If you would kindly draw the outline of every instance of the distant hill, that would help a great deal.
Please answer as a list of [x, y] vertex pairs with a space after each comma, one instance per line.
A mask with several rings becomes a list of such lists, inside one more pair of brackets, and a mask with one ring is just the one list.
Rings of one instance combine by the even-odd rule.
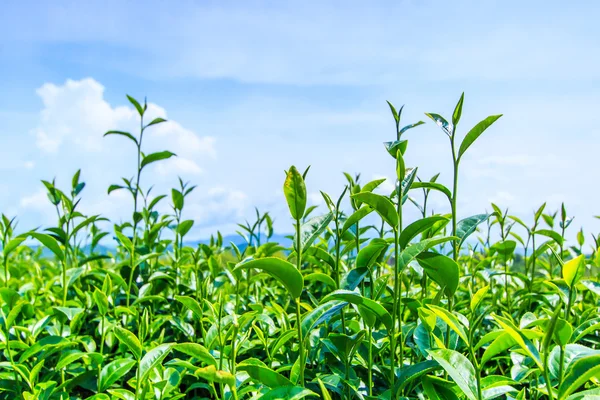
[[[246, 246], [246, 242], [240, 235], [236, 234], [228, 235], [223, 237], [223, 244], [226, 246], [233, 242], [237, 246], [242, 250]], [[289, 247], [292, 245], [292, 241], [284, 235], [280, 234], [275, 234], [268, 240], [271, 242], [276, 242], [285, 247]], [[193, 241], [185, 242], [185, 245], [194, 247], [200, 243], [209, 243], [210, 239], [206, 239], [198, 241]], [[266, 236], [261, 236], [261, 243], [265, 243], [266, 239]]]
[[[223, 237], [223, 243], [226, 247], [232, 242], [242, 250], [245, 248], [246, 244], [244, 239], [239, 234], [233, 234], [231, 235], [227, 235]], [[116, 249], [115, 241], [113, 239], [109, 239], [106, 244], [100, 244], [95, 248], [95, 253], [100, 254], [105, 254], [114, 253]], [[289, 247], [292, 245], [292, 241], [284, 235], [274, 234], [269, 241], [276, 242], [285, 247]], [[192, 241], [184, 242], [185, 246], [195, 247], [201, 243], [209, 244], [210, 238], [197, 241]], [[44, 247], [41, 254], [45, 257], [52, 257], [53, 253], [48, 249]], [[36, 251], [39, 245], [33, 245], [29, 246], [32, 250]], [[89, 246], [85, 246], [84, 251], [89, 254], [90, 252]], [[266, 237], [261, 237], [261, 243], [265, 243]]]

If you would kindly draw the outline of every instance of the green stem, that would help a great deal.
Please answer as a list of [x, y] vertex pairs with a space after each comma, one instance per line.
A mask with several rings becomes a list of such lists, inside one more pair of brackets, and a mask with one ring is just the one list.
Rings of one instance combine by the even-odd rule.
[[369, 396], [373, 396], [372, 392], [373, 382], [373, 378], [372, 374], [373, 364], [372, 342], [372, 328], [368, 326], [368, 373], [368, 380]]
[[[530, 287], [529, 289], [530, 293], [532, 292], [534, 283], [535, 275], [536, 263], [537, 259], [536, 255], [535, 234], [532, 234], [532, 256], [531, 254], [532, 259], [531, 274]], [[529, 298], [529, 304], [531, 307], [531, 295]], [[535, 230], [536, 229], [536, 225], [534, 225], [533, 229]]]
[[[458, 178], [459, 160], [456, 155], [454, 141], [454, 133], [451, 138], [451, 146], [453, 161], [453, 186], [451, 211], [452, 215], [452, 236], [456, 236], [457, 232], [457, 200]], [[455, 262], [458, 262], [459, 250], [459, 244], [455, 239], [452, 243], [453, 253], [453, 258]], [[449, 346], [450, 330], [449, 325], [446, 332], [445, 345], [447, 347]], [[451, 314], [452, 310], [452, 299], [449, 295], [448, 302], [448, 310]]]
[[135, 250], [137, 238], [137, 224], [138, 226], [137, 218], [135, 218], [136, 212], [137, 214], [139, 189], [141, 174], [141, 149], [143, 138], [144, 131], [143, 120], [143, 115], [140, 120], [140, 139], [137, 148], [137, 168], [136, 185], [134, 189], [134, 212], [133, 216], [134, 220], [132, 236], [132, 249], [130, 253], [130, 275], [127, 295], [126, 300], [126, 304], [128, 308], [130, 304], [130, 296], [133, 279]]
[[[299, 343], [299, 359], [300, 365], [299, 378], [299, 382], [300, 386], [304, 386], [304, 370], [305, 366], [304, 353], [304, 347], [301, 323], [300, 298], [296, 298], [296, 322], [297, 332]], [[298, 272], [301, 270], [302, 260], [302, 246], [300, 232], [301, 225], [300, 224], [300, 220], [299, 217], [296, 221], [296, 247], [297, 255], [296, 259]], [[338, 283], [339, 286], [339, 280]]]
[[101, 317], [101, 328], [100, 326], [101, 332], [101, 336], [100, 353], [103, 357], [104, 353], [103, 353], [105, 338], [105, 334], [104, 323], [105, 317], [103, 314]]
[[[394, 269], [394, 292], [392, 316], [392, 328], [390, 334], [390, 385], [393, 389], [395, 378], [395, 360], [396, 338], [396, 324], [398, 303], [397, 299], [399, 296], [399, 279], [398, 272], [399, 248], [399, 237], [397, 229], [394, 229], [394, 254], [395, 258]], [[391, 398], [395, 398], [394, 394]]]
[[[452, 151], [453, 157], [453, 181], [452, 204], [452, 235], [456, 237], [457, 229], [457, 200], [458, 178], [459, 160], [456, 156], [454, 146], [454, 137], [452, 137], [451, 142]], [[453, 240], [453, 257], [454, 261], [458, 261], [459, 250], [459, 246], [457, 242]]]
[[136, 400], [139, 399], [140, 381], [140, 359], [138, 359], [137, 362], [136, 381], [136, 385], [135, 396]]
[[[200, 305], [202, 310], [204, 308], [203, 303], [202, 296], [203, 298], [202, 291], [202, 281], [200, 277], [200, 267], [197, 262], [196, 277], [196, 299]], [[199, 323], [200, 333], [200, 338], [203, 342], [205, 335], [202, 321], [201, 317], [198, 322]]]
[[67, 284], [66, 265], [66, 259], [62, 264], [62, 273], [63, 293], [63, 300], [62, 304], [66, 307], [67, 297]]
[[[482, 367], [479, 363], [476, 356], [474, 348], [471, 346], [469, 346], [469, 352], [471, 357], [471, 361], [476, 371], [476, 375], [477, 395], [478, 400], [483, 400], [481, 380], [481, 373]], [[475, 328], [473, 318], [475, 317], [474, 313], [471, 313], [471, 319], [469, 322], [470, 327], [468, 335], [469, 342], [472, 342], [476, 327]]]
[[130, 265], [130, 275], [128, 281], [128, 289], [126, 299], [127, 308], [130, 304], [130, 297], [132, 285], [133, 285], [134, 267], [133, 261], [134, 253], [133, 251], [130, 251], [130, 258], [132, 261]]
[[300, 365], [299, 378], [299, 382], [300, 386], [304, 387], [304, 369], [305, 365], [304, 352], [304, 346], [302, 333], [301, 322], [300, 300], [299, 297], [296, 301], [296, 317], [297, 319], [296, 323], [298, 335], [299, 345], [299, 359]]
[[8, 287], [9, 278], [8, 267], [8, 263], [7, 256], [4, 256], [3, 262], [4, 266], [5, 280], [5, 287], [9, 288]]
[[17, 386], [16, 390], [17, 389], [16, 393], [17, 393], [21, 392], [19, 376], [16, 370], [15, 365], [10, 346], [10, 329], [8, 325], [4, 325], [6, 326], [6, 351], [8, 355], [12, 369], [13, 369], [15, 383]]
[[507, 307], [508, 313], [511, 314], [511, 310], [510, 295], [508, 289], [508, 262], [509, 261], [505, 260], [505, 274], [504, 278], [505, 282], [505, 288]]
[[560, 345], [559, 364], [559, 370], [558, 379], [559, 385], [563, 382], [564, 374], [564, 366], [565, 354], [565, 350], [564, 346]]
[[554, 396], [552, 391], [552, 387], [548, 371], [548, 368], [545, 368], [544, 373], [544, 378], [546, 382], [546, 388], [548, 393], [548, 397], [550, 400], [554, 400]]
[[[561, 236], [562, 240], [560, 244], [560, 256], [561, 260], [563, 259], [564, 245], [564, 241], [565, 225], [564, 227], [565, 221], [563, 221], [563, 225], [561, 229]], [[560, 271], [560, 275], [561, 279], [565, 277], [563, 277], [562, 268]]]
[[[340, 273], [341, 243], [341, 235], [339, 227], [339, 215], [337, 207], [335, 210], [335, 231], [336, 235], [335, 244], [335, 276], [337, 288], [340, 289]], [[342, 333], [345, 333], [346, 331], [345, 315], [342, 309], [341, 313]]]
[[238, 328], [233, 329], [233, 335], [231, 343], [231, 353], [230, 368], [231, 372], [235, 377], [236, 371], [236, 341], [238, 333]]
[[554, 396], [552, 390], [552, 386], [549, 374], [548, 362], [549, 354], [549, 346], [544, 346], [543, 354], [544, 353], [543, 373], [549, 400], [554, 400]]

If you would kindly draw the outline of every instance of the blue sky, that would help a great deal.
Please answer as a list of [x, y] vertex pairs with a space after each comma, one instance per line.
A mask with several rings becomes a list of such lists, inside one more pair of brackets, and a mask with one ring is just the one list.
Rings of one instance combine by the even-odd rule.
[[[342, 172], [362, 172], [362, 181], [393, 176], [394, 165], [381, 143], [393, 139], [393, 123], [385, 101], [405, 105], [405, 123], [425, 120], [424, 111], [450, 115], [461, 92], [466, 92], [461, 133], [489, 114], [505, 114], [469, 151], [462, 164], [459, 215], [466, 216], [489, 210], [490, 200], [526, 219], [545, 200], [553, 210], [565, 200], [569, 213], [576, 216], [572, 231], [583, 225], [587, 233], [600, 229], [592, 216], [598, 214], [597, 153], [600, 143], [600, 91], [598, 2], [518, 1], [265, 2], [145, 1], [5, 2], [0, 13], [0, 172], [0, 211], [18, 216], [23, 229], [52, 222], [53, 216], [39, 180], [55, 178], [64, 187], [79, 167], [87, 184], [82, 205], [88, 213], [101, 213], [117, 221], [127, 217], [130, 200], [120, 194], [106, 195], [108, 185], [134, 173], [132, 149], [119, 140], [101, 138], [107, 129], [136, 129], [135, 115], [124, 94], [148, 98], [153, 114], [165, 116], [171, 121], [149, 136], [147, 151], [169, 149], [180, 155], [176, 160], [148, 170], [146, 183], [155, 182], [157, 194], [174, 186], [178, 175], [198, 185], [186, 214], [198, 221], [191, 235], [202, 238], [218, 229], [233, 234], [236, 222], [252, 217], [254, 206], [273, 212], [280, 232], [291, 230], [282, 193], [283, 170], [295, 163], [300, 169], [312, 164], [307, 184], [312, 202], [320, 202], [319, 189], [337, 195], [345, 183]], [[429, 123], [410, 132], [407, 165], [418, 166], [424, 179], [440, 171], [443, 183], [451, 180], [451, 160], [446, 137], [434, 124]], [[443, 199], [434, 199], [432, 206], [445, 212]]]

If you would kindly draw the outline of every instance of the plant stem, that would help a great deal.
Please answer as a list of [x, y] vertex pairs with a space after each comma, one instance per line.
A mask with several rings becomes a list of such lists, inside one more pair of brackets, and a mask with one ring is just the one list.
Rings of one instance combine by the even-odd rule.
[[[299, 343], [299, 360], [300, 364], [299, 381], [300, 386], [304, 386], [304, 370], [305, 366], [304, 353], [304, 347], [302, 331], [301, 321], [300, 298], [296, 298], [296, 320], [297, 332]], [[296, 259], [298, 272], [301, 270], [302, 260], [302, 246], [300, 232], [300, 217], [296, 221], [296, 247], [297, 255]]]
[[[337, 207], [335, 210], [335, 237], [336, 235], [335, 242], [335, 276], [337, 288], [340, 289], [340, 268], [341, 248], [340, 250], [341, 244], [341, 236], [339, 226], [339, 213]], [[345, 314], [342, 309], [341, 313], [342, 333], [346, 332]]]
[[304, 354], [304, 346], [302, 332], [301, 321], [300, 300], [299, 297], [296, 301], [296, 316], [297, 320], [296, 323], [298, 335], [299, 343], [299, 360], [300, 364], [299, 381], [300, 386], [304, 387], [304, 369], [305, 365]]
[[[459, 159], [457, 159], [455, 152], [454, 139], [454, 135], [451, 139], [451, 144], [453, 159], [453, 185], [451, 213], [452, 213], [452, 235], [456, 237], [457, 229], [457, 197], [458, 179]], [[453, 241], [453, 257], [454, 261], [458, 261], [459, 249], [459, 244], [455, 241]]]
[[4, 266], [5, 278], [5, 287], [9, 288], [8, 287], [9, 278], [8, 271], [8, 261], [7, 256], [4, 256], [3, 262]]
[[548, 371], [549, 370], [548, 366], [549, 350], [549, 346], [544, 346], [543, 352], [544, 354], [543, 373], [549, 400], [554, 400], [554, 396], [552, 392], [552, 386], [550, 378]]
[[[7, 352], [10, 363], [13, 370], [15, 383], [17, 386], [17, 390], [16, 394], [20, 392], [20, 383], [19, 376], [15, 367], [14, 358], [13, 358], [10, 346], [10, 328], [7, 324], [6, 327], [6, 352]], [[6, 324], [6, 320], [5, 323]]]
[[[395, 362], [396, 336], [396, 329], [397, 309], [398, 305], [397, 299], [399, 295], [399, 280], [398, 271], [399, 249], [399, 237], [397, 229], [394, 229], [394, 258], [395, 256], [394, 265], [394, 292], [392, 316], [392, 328], [390, 334], [390, 386], [393, 387], [395, 378], [395, 368], [394, 370]], [[391, 398], [395, 398], [394, 392]]]
[[136, 380], [136, 384], [135, 395], [136, 400], [139, 399], [140, 381], [140, 359], [138, 359], [137, 362]]
[[552, 387], [549, 375], [548, 370], [546, 367], [544, 370], [544, 377], [546, 385], [546, 388], [548, 393], [548, 397], [550, 400], [554, 400], [554, 396], [552, 391]]
[[511, 314], [511, 307], [510, 298], [510, 294], [508, 290], [508, 261], [505, 260], [505, 273], [504, 278], [505, 282], [505, 290], [507, 306], [508, 313]]
[[66, 307], [67, 297], [67, 282], [66, 267], [65, 262], [63, 262], [62, 269], [62, 273], [63, 293], [63, 300], [62, 304]]
[[372, 342], [372, 328], [368, 326], [368, 342], [369, 340], [368, 349], [368, 380], [369, 396], [372, 396], [373, 378], [372, 374], [373, 364]]
[[141, 174], [141, 148], [143, 139], [144, 129], [143, 120], [143, 116], [141, 116], [140, 121], [140, 137], [139, 142], [137, 148], [137, 168], [136, 185], [134, 189], [134, 212], [133, 216], [134, 220], [132, 236], [132, 249], [130, 255], [130, 273], [128, 289], [126, 300], [127, 308], [130, 304], [130, 297], [131, 289], [133, 281], [134, 267], [134, 262], [135, 250], [137, 238], [137, 227], [138, 223], [136, 217], [138, 205], [138, 197]]
[[100, 326], [101, 332], [101, 336], [100, 353], [103, 357], [104, 356], [103, 349], [104, 349], [105, 335], [104, 323], [105, 317], [103, 314], [101, 317], [101, 328]]
[[[452, 236], [456, 236], [457, 232], [457, 200], [458, 178], [459, 160], [456, 155], [454, 141], [454, 131], [451, 140], [451, 146], [453, 161], [453, 186], [451, 210], [452, 218]], [[455, 239], [452, 243], [453, 249], [453, 258], [455, 262], [458, 262], [459, 250], [459, 244]], [[445, 346], [449, 347], [450, 327], [447, 326], [445, 342]], [[452, 300], [450, 296], [448, 298], [448, 311], [452, 313]]]

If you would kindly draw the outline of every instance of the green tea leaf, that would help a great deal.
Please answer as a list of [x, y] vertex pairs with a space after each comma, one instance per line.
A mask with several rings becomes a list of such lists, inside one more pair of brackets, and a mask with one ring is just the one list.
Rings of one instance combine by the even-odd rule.
[[459, 265], [452, 259], [439, 253], [429, 252], [423, 252], [417, 256], [417, 261], [429, 276], [433, 280], [442, 287], [445, 287], [446, 296], [453, 296], [457, 289], [459, 284]]
[[314, 217], [303, 223], [301, 227], [301, 235], [302, 249], [307, 249], [323, 232], [326, 229], [333, 219], [333, 215], [331, 212], [324, 215]]
[[436, 223], [443, 220], [447, 220], [448, 219], [442, 216], [437, 215], [435, 216], [427, 217], [416, 221], [405, 227], [402, 231], [400, 235], [399, 242], [401, 248], [405, 248], [417, 235], [423, 232], [428, 229]]
[[562, 269], [563, 277], [565, 281], [569, 287], [574, 287], [580, 280], [583, 276], [585, 271], [585, 257], [583, 254], [579, 256], [568, 261], [563, 265]]
[[452, 194], [450, 190], [445, 186], [439, 183], [433, 182], [413, 182], [410, 189], [418, 189], [435, 190], [440, 192], [444, 194], [451, 203], [452, 198]]
[[136, 99], [129, 95], [126, 95], [127, 98], [132, 105], [134, 105], [140, 116], [143, 116], [145, 110], [144, 109]]
[[461, 354], [453, 350], [445, 349], [438, 349], [436, 350], [429, 350], [429, 354], [437, 361], [452, 378], [456, 383], [466, 397], [470, 400], [478, 400], [477, 391], [475, 369], [469, 360]]
[[100, 315], [105, 316], [108, 311], [109, 306], [109, 302], [107, 296], [103, 292], [96, 288], [93, 294], [94, 300], [98, 308]]
[[284, 183], [283, 190], [292, 218], [296, 220], [300, 220], [304, 216], [304, 212], [306, 207], [307, 197], [306, 186], [301, 174], [298, 171], [295, 166], [291, 166], [288, 172]]
[[326, 303], [332, 300], [337, 300], [355, 304], [375, 314], [388, 330], [392, 330], [392, 318], [388, 311], [385, 308], [375, 301], [365, 297], [356, 292], [347, 290], [340, 289], [333, 292], [324, 297], [321, 301], [321, 304]]
[[432, 113], [425, 113], [425, 115], [429, 117], [431, 119], [450, 137], [452, 137], [453, 133], [453, 128], [448, 122], [445, 118], [438, 114]]
[[281, 399], [292, 400], [297, 400], [302, 399], [308, 396], [318, 396], [315, 392], [305, 388], [297, 386], [282, 386], [271, 390], [260, 397], [261, 400], [277, 400]]
[[98, 387], [98, 392], [104, 392], [111, 386], [116, 382], [127, 374], [133, 367], [136, 363], [136, 361], [131, 359], [117, 359], [104, 366], [101, 371], [99, 376]]
[[29, 232], [29, 236], [39, 241], [53, 253], [54, 253], [59, 260], [64, 260], [64, 254], [57, 240], [50, 236], [42, 233], [34, 232]]
[[169, 151], [160, 151], [162, 152], [157, 152], [149, 154], [144, 157], [141, 162], [140, 169], [142, 169], [146, 166], [152, 163], [159, 161], [168, 159], [174, 156], [176, 156], [176, 154]]
[[535, 346], [522, 332], [519, 328], [518, 328], [509, 320], [496, 315], [493, 316], [496, 321], [515, 341], [532, 360], [536, 363], [538, 367], [542, 370], [544, 369], [538, 349]]
[[257, 359], [250, 359], [243, 361], [237, 365], [237, 370], [247, 372], [250, 377], [268, 387], [274, 388], [284, 386], [293, 386], [293, 383], [285, 377], [269, 368]]
[[389, 243], [385, 240], [377, 238], [373, 238], [369, 244], [361, 249], [358, 254], [356, 260], [356, 264], [357, 268], [369, 268], [374, 265], [377, 261], [387, 249], [389, 247]]
[[284, 260], [273, 257], [268, 257], [264, 258], [243, 262], [237, 265], [234, 270], [251, 269], [258, 269], [264, 271], [284, 285], [289, 292], [295, 299], [300, 298], [304, 285], [302, 274], [298, 271], [294, 265]]
[[372, 212], [373, 210], [370, 206], [365, 206], [360, 208], [347, 218], [341, 230], [341, 234], [342, 234], [355, 225], [361, 220]]
[[481, 365], [483, 365], [499, 354], [518, 344], [516, 342], [509, 333], [501, 332], [499, 336], [487, 347], [481, 359]]
[[462, 113], [463, 104], [464, 100], [464, 92], [463, 92], [457, 104], [453, 113], [452, 122], [452, 124], [456, 127], [458, 124], [460, 120]]
[[479, 305], [489, 290], [490, 289], [489, 285], [481, 288], [475, 293], [471, 299], [470, 304], [470, 308], [473, 313], [474, 313], [476, 309]]
[[194, 374], [195, 375], [210, 382], [213, 382], [221, 384], [225, 384], [234, 389], [236, 384], [235, 377], [231, 373], [221, 370], [217, 370], [215, 366], [209, 364], [209, 366], [197, 369]]
[[594, 354], [594, 355], [583, 357], [571, 363], [562, 382], [559, 387], [558, 394], [558, 399], [563, 400], [589, 380], [594, 377], [598, 377], [600, 374], [600, 354]]
[[549, 237], [554, 240], [557, 244], [561, 245], [563, 243], [563, 239], [559, 233], [548, 229], [540, 229], [542, 230], [537, 230], [531, 233], [537, 235], [541, 235]]
[[140, 145], [139, 144], [138, 140], [132, 134], [128, 132], [111, 130], [105, 133], [104, 136], [115, 135], [117, 135], [125, 137], [135, 143], [136, 146]]
[[426, 239], [416, 243], [409, 246], [401, 252], [400, 257], [399, 264], [400, 268], [404, 268], [420, 254], [438, 245], [452, 240], [456, 240], [456, 237], [449, 236], [447, 237], [438, 237]]
[[173, 345], [169, 343], [165, 343], [157, 346], [145, 354], [143, 358], [141, 359], [139, 369], [140, 369], [139, 374], [141, 380], [144, 381], [150, 372], [161, 363], [166, 357], [172, 349]]
[[119, 341], [127, 346], [137, 360], [141, 359], [142, 353], [142, 346], [140, 342], [136, 336], [131, 332], [125, 329], [120, 327], [116, 327], [114, 331], [115, 335]]
[[486, 221], [492, 214], [478, 214], [464, 219], [458, 222], [457, 225], [456, 236], [460, 237], [459, 245], [459, 249], [467, 238], [476, 230], [478, 225]]
[[154, 119], [144, 127], [146, 128], [153, 125], [159, 124], [165, 122], [167, 122], [167, 120], [163, 118], [158, 117]]
[[307, 282], [318, 281], [323, 283], [335, 289], [337, 285], [335, 281], [330, 276], [323, 273], [312, 273], [304, 276], [304, 281]]
[[9, 256], [24, 240], [26, 240], [27, 236], [25, 233], [24, 235], [20, 235], [10, 240], [3, 249], [3, 254], [5, 258]]
[[397, 229], [399, 218], [392, 202], [387, 198], [383, 196], [368, 192], [363, 192], [352, 195], [351, 197], [368, 205], [374, 209], [388, 225], [394, 229]]
[[181, 236], [185, 236], [190, 230], [193, 226], [195, 221], [191, 220], [185, 220], [180, 223], [177, 227], [177, 233]]
[[340, 312], [342, 308], [346, 306], [348, 303], [344, 301], [329, 301], [329, 302], [321, 304], [306, 314], [305, 314], [301, 324], [302, 337], [306, 339], [312, 330], [321, 323], [327, 321], [334, 315]]
[[457, 158], [458, 156], [459, 160], [466, 151], [477, 139], [483, 132], [497, 120], [503, 115], [494, 115], [486, 118], [473, 127], [467, 134], [461, 143]]
[[464, 327], [457, 317], [448, 311], [440, 307], [431, 304], [427, 307], [433, 312], [443, 321], [455, 332], [459, 335], [460, 338], [464, 341], [467, 346], [469, 346], [469, 339]]
[[217, 366], [217, 362], [215, 359], [205, 347], [199, 344], [195, 343], [181, 343], [174, 345], [173, 350], [179, 351], [192, 357], [196, 358], [201, 361], [208, 365]]

